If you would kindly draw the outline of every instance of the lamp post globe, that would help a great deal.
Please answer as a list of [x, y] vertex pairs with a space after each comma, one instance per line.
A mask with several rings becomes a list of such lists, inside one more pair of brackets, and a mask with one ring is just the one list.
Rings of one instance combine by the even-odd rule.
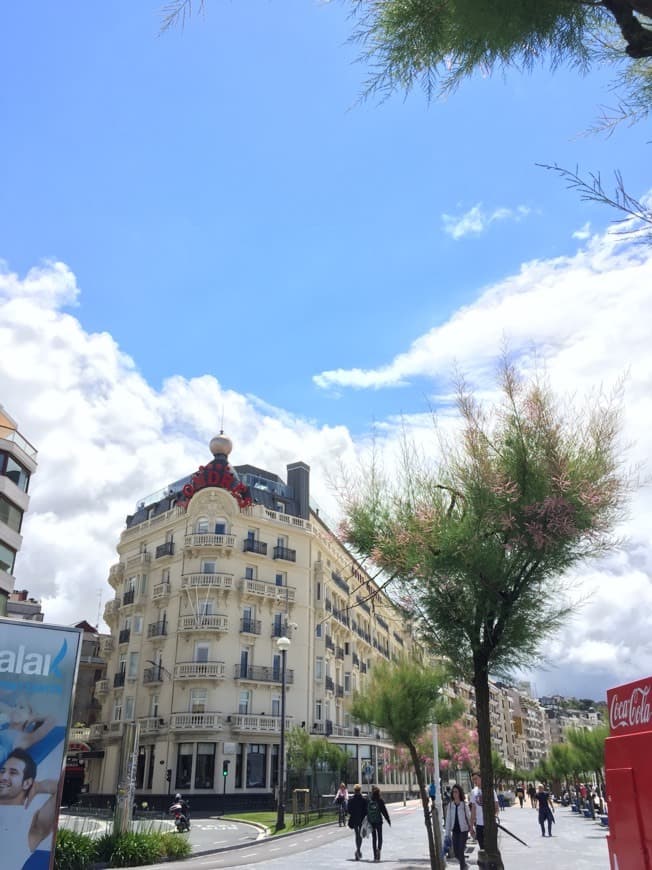
[[284, 636], [277, 639], [276, 644], [281, 656], [281, 691], [280, 742], [278, 764], [278, 796], [276, 830], [279, 831], [285, 827], [285, 729], [286, 683], [286, 666], [287, 652], [292, 642], [288, 637]]

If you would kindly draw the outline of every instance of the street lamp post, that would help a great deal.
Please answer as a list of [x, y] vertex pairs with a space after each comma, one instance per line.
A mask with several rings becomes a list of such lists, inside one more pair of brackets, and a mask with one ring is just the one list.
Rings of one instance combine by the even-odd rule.
[[282, 830], [285, 826], [285, 806], [284, 802], [285, 796], [285, 722], [286, 692], [286, 664], [287, 652], [291, 644], [290, 638], [284, 636], [277, 639], [276, 643], [281, 655], [281, 711], [280, 734], [280, 747], [278, 763], [278, 797], [277, 812], [276, 831]]

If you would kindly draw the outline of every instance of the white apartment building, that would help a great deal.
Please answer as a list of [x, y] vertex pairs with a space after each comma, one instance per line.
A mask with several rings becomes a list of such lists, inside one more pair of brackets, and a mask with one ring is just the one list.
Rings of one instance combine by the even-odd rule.
[[21, 532], [23, 517], [28, 508], [29, 502], [28, 490], [31, 476], [37, 469], [37, 450], [19, 433], [17, 424], [0, 404], [0, 616], [5, 616], [9, 593], [14, 589], [14, 573], [17, 554], [22, 544]]
[[141, 793], [181, 792], [192, 795], [263, 793], [277, 788], [282, 694], [282, 661], [277, 639], [288, 636], [286, 680], [286, 729], [298, 726], [344, 745], [349, 756], [348, 781], [388, 783], [397, 774], [385, 773], [384, 760], [394, 747], [373, 730], [352, 724], [346, 703], [378, 660], [392, 658], [411, 648], [411, 635], [391, 603], [360, 568], [309, 504], [309, 466], [299, 462], [287, 466], [287, 480], [249, 465], [232, 468], [227, 461], [233, 445], [223, 435], [211, 440], [212, 460], [196, 472], [139, 503], [135, 513], [128, 517], [117, 548], [120, 560], [110, 568], [109, 582], [117, 594], [107, 603], [104, 616], [112, 635], [101, 640], [101, 655], [107, 659], [107, 678], [96, 683], [96, 696], [102, 703], [102, 715], [89, 734], [94, 747], [103, 749], [104, 759], [90, 759], [86, 768], [90, 793], [115, 794], [121, 741], [126, 721], [141, 723], [135, 788]]
[[[538, 700], [531, 698], [523, 686], [518, 688], [499, 682], [490, 681], [489, 687], [490, 695], [489, 709], [492, 747], [502, 758], [507, 768], [512, 769], [530, 770], [537, 766], [540, 760], [548, 754], [552, 742], [548, 718], [545, 711]], [[466, 706], [461, 718], [466, 727], [474, 730], [477, 726], [474, 686], [457, 679], [449, 684], [448, 694], [463, 701]]]
[[566, 743], [566, 731], [571, 728], [576, 729], [592, 730], [603, 723], [600, 713], [595, 708], [583, 709], [572, 707], [566, 699], [560, 696], [541, 698], [542, 705], [546, 713], [552, 743]]

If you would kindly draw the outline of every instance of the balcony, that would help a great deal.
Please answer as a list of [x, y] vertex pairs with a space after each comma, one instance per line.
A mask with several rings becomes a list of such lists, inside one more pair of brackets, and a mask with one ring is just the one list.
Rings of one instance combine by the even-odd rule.
[[337, 572], [333, 571], [331, 574], [331, 577], [335, 585], [343, 591], [347, 597], [350, 593], [349, 585]]
[[359, 657], [356, 653], [352, 653], [352, 662], [353, 666], [359, 667], [360, 663]]
[[333, 616], [343, 625], [348, 628], [350, 628], [350, 620], [347, 612], [343, 610], [333, 609]]
[[256, 598], [263, 598], [272, 601], [287, 603], [294, 603], [296, 595], [296, 591], [295, 587], [285, 586], [278, 586], [273, 583], [265, 581], [247, 578], [241, 578], [239, 586], [241, 593]]
[[135, 590], [131, 589], [124, 593], [122, 597], [122, 606], [125, 606], [133, 604], [135, 599]]
[[229, 620], [226, 615], [220, 614], [202, 615], [193, 615], [183, 616], [179, 619], [178, 628], [179, 631], [214, 632], [229, 632]]
[[166, 727], [166, 721], [164, 718], [156, 717], [145, 717], [139, 719], [140, 729], [141, 735], [155, 733], [164, 730]]
[[109, 583], [113, 589], [117, 589], [119, 585], [123, 582], [124, 576], [124, 565], [121, 563], [117, 563], [110, 567], [109, 572]]
[[214, 662], [192, 662], [180, 663], [175, 666], [174, 677], [179, 680], [223, 679], [225, 675], [225, 663], [216, 661]]
[[111, 636], [105, 636], [100, 638], [100, 656], [104, 658], [114, 650], [114, 638]]
[[[275, 716], [239, 714], [234, 714], [226, 720], [230, 722], [232, 731], [236, 732], [251, 733], [280, 733], [281, 716]], [[286, 731], [292, 727], [294, 717], [286, 716], [285, 725]]]
[[355, 726], [343, 726], [335, 724], [329, 719], [324, 722], [315, 722], [310, 732], [314, 734], [323, 734], [327, 736], [336, 736], [340, 737], [344, 736], [355, 737], [360, 737], [360, 728]]
[[173, 556], [175, 551], [175, 544], [171, 541], [169, 541], [157, 546], [155, 552], [155, 559], [158, 559], [166, 557]]
[[104, 609], [104, 620], [108, 623], [116, 617], [118, 613], [121, 603], [120, 599], [116, 598], [107, 602]]
[[343, 685], [338, 684], [335, 689], [336, 697], [341, 698], [345, 697], [344, 696], [344, 689]]
[[325, 680], [325, 687], [326, 691], [333, 692], [334, 692], [334, 682], [332, 678], [326, 675]]
[[103, 679], [98, 681], [95, 685], [95, 695], [98, 696], [107, 694], [109, 690], [109, 679]]
[[287, 636], [288, 632], [288, 627], [287, 623], [281, 623], [275, 622], [272, 628], [271, 637], [276, 638]]
[[90, 739], [90, 727], [71, 727], [69, 735], [69, 742], [88, 742]]
[[144, 670], [143, 675], [143, 684], [158, 684], [162, 683], [165, 672], [164, 668], [161, 666], [154, 666]]
[[152, 601], [160, 601], [168, 598], [171, 591], [170, 582], [164, 581], [155, 585], [152, 590]]
[[148, 567], [151, 560], [151, 554], [147, 552], [142, 552], [126, 560], [126, 570], [129, 571], [136, 569], [143, 569]]
[[184, 541], [184, 547], [190, 551], [212, 551], [223, 554], [230, 555], [235, 545], [236, 539], [234, 535], [205, 533], [193, 533], [185, 536]]
[[248, 538], [244, 540], [243, 551], [260, 555], [265, 556], [267, 555], [267, 543], [254, 539]]
[[119, 632], [118, 644], [125, 644], [129, 642], [130, 636], [130, 629], [124, 629]]
[[273, 549], [273, 559], [278, 560], [283, 560], [292, 562], [296, 562], [296, 550], [292, 549], [282, 546], [275, 546]]
[[261, 635], [261, 621], [248, 618], [245, 617], [240, 619], [240, 633], [244, 633], [257, 635]]
[[147, 638], [149, 639], [162, 637], [167, 636], [167, 622], [164, 620], [149, 624], [147, 630]]
[[199, 573], [197, 574], [189, 574], [182, 576], [181, 585], [183, 589], [192, 588], [211, 588], [229, 590], [233, 588], [233, 575], [226, 573]]
[[335, 651], [335, 645], [330, 635], [326, 635], [325, 640], [325, 646], [327, 650], [329, 650], [334, 653]]
[[89, 730], [90, 732], [90, 741], [102, 739], [108, 727], [102, 723], [96, 723], [91, 725]]
[[121, 739], [123, 735], [124, 725], [123, 721], [115, 720], [109, 723], [107, 732], [105, 732], [105, 736], [112, 739]]
[[[276, 668], [260, 666], [249, 666], [247, 667], [237, 664], [234, 669], [234, 679], [261, 683], [281, 683], [281, 667]], [[286, 684], [289, 685], [293, 684], [293, 670], [286, 668]]]
[[335, 652], [335, 658], [339, 660], [344, 660], [344, 648], [339, 646], [337, 646]]
[[170, 729], [178, 731], [216, 731], [221, 730], [224, 726], [224, 720], [222, 714], [218, 712], [210, 712], [206, 713], [180, 713], [172, 714], [170, 721]]
[[120, 671], [114, 674], [113, 683], [113, 688], [119, 688], [124, 686], [125, 682], [126, 675], [125, 671]]

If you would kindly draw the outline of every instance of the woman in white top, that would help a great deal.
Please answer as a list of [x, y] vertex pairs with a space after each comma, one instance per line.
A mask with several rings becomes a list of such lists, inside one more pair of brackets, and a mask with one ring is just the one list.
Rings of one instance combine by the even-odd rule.
[[451, 790], [451, 800], [447, 807], [445, 831], [447, 836], [451, 837], [455, 856], [459, 861], [461, 870], [467, 867], [465, 860], [465, 849], [470, 827], [470, 814], [465, 799], [464, 792], [461, 786], [456, 783]]

